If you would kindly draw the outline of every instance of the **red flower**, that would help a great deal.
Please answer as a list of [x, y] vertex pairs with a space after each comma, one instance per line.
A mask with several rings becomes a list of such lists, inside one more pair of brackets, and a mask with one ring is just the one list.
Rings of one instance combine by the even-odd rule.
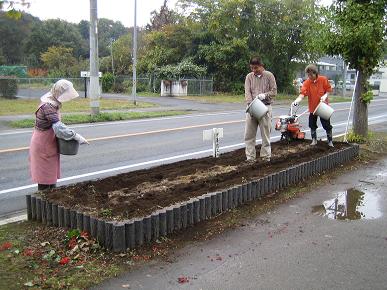
[[63, 257], [59, 262], [59, 264], [64, 265], [68, 264], [71, 260], [69, 257]]
[[0, 247], [0, 251], [8, 250], [12, 248], [12, 243], [8, 242], [4, 242]]

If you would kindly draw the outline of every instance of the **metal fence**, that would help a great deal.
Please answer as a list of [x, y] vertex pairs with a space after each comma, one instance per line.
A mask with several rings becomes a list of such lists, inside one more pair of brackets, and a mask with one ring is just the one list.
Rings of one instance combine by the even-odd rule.
[[[18, 91], [17, 96], [25, 98], [37, 98], [51, 89], [52, 84], [53, 84], [61, 78], [42, 78], [11, 78], [17, 81]], [[187, 79], [183, 79], [187, 81], [187, 95], [192, 96], [210, 95], [213, 94], [213, 79], [199, 79], [189, 78]], [[136, 86], [138, 94], [149, 92], [154, 93], [160, 93], [161, 85], [161, 80], [151, 76], [139, 76], [137, 79], [137, 84]], [[131, 76], [116, 76], [114, 84], [112, 88], [109, 92], [102, 92], [102, 93], [111, 93], [132, 94], [132, 88], [133, 80]], [[88, 83], [87, 78], [65, 78], [74, 84], [74, 88], [79, 92], [81, 97], [85, 96], [86, 98], [85, 89], [88, 91]], [[0, 79], [8, 79], [9, 77], [0, 77]], [[100, 78], [101, 91], [102, 91], [102, 83]]]
[[[213, 95], [213, 79], [205, 78], [201, 79], [191, 78], [184, 78], [185, 81], [187, 81], [187, 95], [192, 96]], [[147, 92], [160, 93], [161, 87], [161, 79], [156, 78], [152, 76], [143, 76], [137, 77], [137, 83], [136, 87], [138, 93]], [[132, 76], [116, 76], [115, 80], [115, 84], [113, 90], [117, 90], [117, 92], [124, 92], [131, 93], [132, 85]], [[182, 78], [177, 81], [183, 80]], [[170, 81], [176, 81], [174, 79]]]

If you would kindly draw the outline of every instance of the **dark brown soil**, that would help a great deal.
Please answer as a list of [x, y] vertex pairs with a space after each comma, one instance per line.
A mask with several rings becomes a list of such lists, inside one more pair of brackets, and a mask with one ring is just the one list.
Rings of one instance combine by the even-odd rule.
[[[294, 141], [289, 144], [283, 141], [272, 143], [272, 159], [270, 163], [259, 160], [252, 165], [245, 162], [245, 155], [244, 148], [223, 154], [218, 158], [209, 157], [197, 159], [192, 159], [155, 167], [148, 169], [131, 172], [93, 181], [89, 181], [55, 189], [44, 194], [48, 200], [69, 208], [80, 210], [94, 216], [103, 217], [109, 220], [124, 220], [136, 217], [143, 217], [158, 209], [210, 192], [220, 191], [238, 184], [242, 184], [293, 165], [310, 160], [347, 147], [346, 143], [336, 142], [333, 149], [329, 148], [325, 142], [319, 142], [317, 146], [309, 146], [310, 139], [301, 141]], [[259, 156], [260, 146], [256, 148]]]

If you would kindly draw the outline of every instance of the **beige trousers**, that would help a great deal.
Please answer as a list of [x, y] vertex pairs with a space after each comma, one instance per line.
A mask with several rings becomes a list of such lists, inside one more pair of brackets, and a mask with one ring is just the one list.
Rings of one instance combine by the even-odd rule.
[[246, 149], [245, 147], [246, 156], [247, 160], [256, 160], [256, 151], [255, 147], [256, 143], [256, 137], [258, 126], [259, 126], [261, 134], [262, 142], [260, 153], [260, 158], [270, 158], [271, 156], [270, 134], [271, 130], [272, 113], [272, 109], [271, 105], [268, 105], [269, 112], [259, 121], [248, 113], [246, 113], [245, 139], [245, 143]]

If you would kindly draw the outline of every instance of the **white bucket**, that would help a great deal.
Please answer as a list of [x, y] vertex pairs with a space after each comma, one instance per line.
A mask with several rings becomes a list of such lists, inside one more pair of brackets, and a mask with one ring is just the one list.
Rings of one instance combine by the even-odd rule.
[[320, 103], [316, 108], [313, 113], [313, 115], [316, 115], [322, 118], [322, 119], [329, 120], [334, 111], [334, 109], [325, 103], [324, 102], [320, 102]]
[[250, 104], [246, 110], [246, 112], [251, 114], [253, 116], [258, 120], [265, 116], [268, 111], [268, 109], [266, 105], [264, 105], [262, 101], [257, 98], [255, 98]]

